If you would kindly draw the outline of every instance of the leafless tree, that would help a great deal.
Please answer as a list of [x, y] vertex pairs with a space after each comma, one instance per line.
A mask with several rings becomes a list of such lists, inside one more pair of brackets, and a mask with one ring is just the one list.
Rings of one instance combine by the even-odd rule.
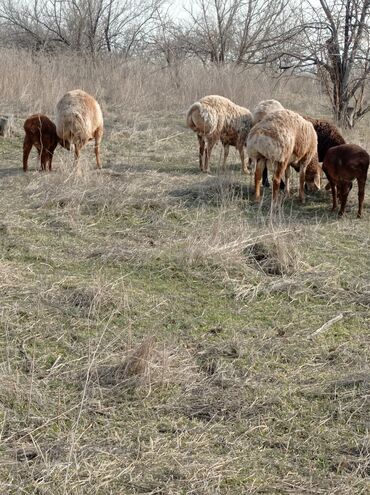
[[139, 2], [132, 0], [39, 0], [26, 1], [0, 0], [0, 19], [7, 34], [12, 40], [37, 49], [56, 49], [58, 46], [80, 51], [87, 51], [93, 54], [99, 52], [116, 50], [127, 56], [140, 44], [147, 33], [153, 28], [156, 15], [165, 0], [143, 0]]
[[275, 48], [274, 52], [279, 53], [280, 67], [284, 69], [299, 68], [306, 71], [310, 70], [319, 76], [330, 99], [334, 117], [339, 124], [344, 127], [353, 127], [357, 121], [370, 111], [370, 104], [366, 97], [366, 93], [370, 71], [370, 0], [321, 0], [315, 5], [311, 4], [309, 0], [305, 0], [301, 13], [301, 33], [297, 34], [292, 42]]
[[261, 55], [262, 51], [275, 44], [284, 37], [287, 16], [289, 12], [287, 8], [288, 0], [193, 0], [192, 7], [188, 12], [191, 24], [191, 35], [188, 40], [188, 45], [195, 55], [202, 59], [220, 64], [230, 61], [240, 64], [256, 63], [262, 61]]

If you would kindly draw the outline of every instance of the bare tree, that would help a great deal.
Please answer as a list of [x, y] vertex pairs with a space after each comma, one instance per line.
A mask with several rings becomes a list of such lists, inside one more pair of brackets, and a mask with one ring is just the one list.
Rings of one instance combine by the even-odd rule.
[[39, 0], [26, 1], [0, 0], [0, 19], [7, 34], [13, 42], [18, 40], [22, 44], [28, 44], [31, 48], [40, 49], [56, 49], [58, 46], [80, 51], [87, 51], [92, 54], [104, 51], [119, 51], [127, 56], [140, 44], [148, 32], [153, 28], [158, 10], [165, 0], [143, 0], [139, 2], [132, 0]]
[[281, 69], [298, 68], [307, 71], [311, 70], [319, 77], [330, 99], [334, 117], [339, 124], [344, 127], [353, 127], [357, 121], [370, 111], [370, 103], [366, 99], [366, 89], [370, 72], [370, 0], [321, 0], [315, 5], [306, 0], [302, 7], [301, 16], [301, 32], [295, 36], [293, 42], [277, 47], [274, 52], [278, 54]]
[[188, 11], [191, 24], [188, 46], [193, 53], [204, 61], [206, 60], [220, 64], [230, 61], [239, 64], [245, 64], [262, 62], [261, 54], [267, 47], [275, 45], [284, 36], [286, 23], [286, 16], [289, 15], [287, 7], [288, 0], [195, 0], [192, 4], [192, 8]]

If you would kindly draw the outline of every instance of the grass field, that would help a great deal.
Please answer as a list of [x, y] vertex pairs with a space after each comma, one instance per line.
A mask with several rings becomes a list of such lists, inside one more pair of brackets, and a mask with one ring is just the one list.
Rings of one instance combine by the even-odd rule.
[[[253, 203], [252, 177], [241, 176], [237, 154], [231, 154], [229, 172], [219, 175], [220, 147], [214, 151], [212, 175], [198, 173], [196, 135], [185, 129], [183, 107], [120, 115], [106, 102], [106, 133], [103, 150], [104, 170], [95, 171], [92, 146], [83, 151], [84, 174], [76, 178], [68, 152], [58, 149], [52, 174], [39, 174], [35, 158], [27, 175], [21, 171], [22, 136], [20, 114], [14, 135], [0, 141], [0, 355], [0, 494], [153, 494], [160, 495], [323, 494], [349, 495], [370, 493], [370, 438], [369, 434], [370, 358], [370, 197], [366, 195], [364, 219], [356, 220], [357, 188], [350, 195], [349, 210], [340, 222], [329, 210], [330, 197], [325, 190], [309, 197], [305, 206], [297, 202], [297, 182], [277, 217], [269, 217], [270, 192], [266, 190], [262, 208]], [[348, 138], [366, 146], [366, 122]], [[321, 334], [313, 335], [322, 325], [340, 314], [344, 317]]]

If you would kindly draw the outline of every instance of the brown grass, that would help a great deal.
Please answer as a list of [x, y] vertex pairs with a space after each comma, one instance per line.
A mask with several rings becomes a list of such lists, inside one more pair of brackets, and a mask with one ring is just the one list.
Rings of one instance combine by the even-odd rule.
[[[0, 492], [12, 495], [21, 493], [54, 494], [190, 495], [291, 494], [365, 494], [369, 492], [368, 398], [369, 394], [369, 194], [363, 220], [354, 220], [355, 190], [351, 193], [348, 212], [341, 222], [329, 211], [330, 201], [325, 191], [309, 196], [305, 206], [298, 204], [296, 175], [292, 198], [284, 200], [277, 216], [270, 216], [270, 191], [266, 189], [261, 207], [254, 205], [251, 178], [240, 176], [239, 157], [231, 152], [227, 174], [217, 172], [220, 148], [213, 153], [214, 175], [199, 175], [195, 135], [185, 129], [184, 112], [189, 104], [203, 94], [218, 92], [250, 107], [259, 98], [274, 97], [291, 107], [321, 116], [329, 109], [311, 82], [279, 81], [253, 74], [186, 64], [180, 70], [180, 86], [169, 75], [146, 63], [120, 64], [114, 59], [92, 65], [76, 59], [26, 55], [9, 51], [1, 53], [4, 106], [15, 115], [15, 135], [0, 141], [0, 357]], [[88, 145], [82, 155], [82, 175], [75, 176], [70, 153], [57, 149], [53, 174], [38, 173], [35, 159], [28, 174], [21, 173], [22, 122], [28, 112], [41, 110], [52, 113], [56, 99], [67, 89], [79, 86], [94, 93], [102, 103], [106, 119], [103, 171], [95, 171], [93, 149]], [[309, 342], [308, 337], [340, 313], [344, 317]], [[368, 144], [366, 123], [348, 137]], [[115, 70], [106, 78], [107, 67]]]

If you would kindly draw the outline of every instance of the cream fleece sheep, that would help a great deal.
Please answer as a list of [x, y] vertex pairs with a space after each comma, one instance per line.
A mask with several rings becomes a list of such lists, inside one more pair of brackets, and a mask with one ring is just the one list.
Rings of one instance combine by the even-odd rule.
[[58, 137], [64, 142], [69, 142], [74, 145], [76, 163], [78, 163], [81, 150], [89, 140], [95, 139], [95, 152], [97, 167], [101, 168], [99, 152], [101, 142], [103, 134], [103, 118], [101, 109], [97, 101], [90, 95], [82, 90], [78, 89], [66, 93], [57, 104], [56, 113], [56, 128]]
[[223, 169], [225, 167], [230, 145], [235, 146], [239, 152], [242, 164], [242, 171], [246, 173], [247, 169], [247, 161], [244, 153], [246, 138], [252, 125], [252, 114], [248, 109], [238, 106], [228, 99], [224, 97], [216, 95], [210, 95], [204, 97], [190, 107], [187, 113], [187, 126], [197, 133], [199, 144], [199, 160], [200, 170], [208, 173], [210, 169], [209, 164], [210, 156], [213, 147], [220, 139], [224, 147]]
[[[272, 99], [264, 100], [258, 103], [254, 109], [252, 113], [253, 117], [253, 125], [254, 125], [263, 119], [266, 115], [275, 111], [284, 109], [283, 105], [279, 101]], [[268, 175], [267, 167], [265, 167], [263, 173], [263, 186], [269, 186]], [[249, 168], [251, 171], [255, 170], [256, 162], [250, 158], [249, 161]]]
[[[280, 182], [284, 173], [286, 180], [286, 191], [289, 195], [289, 181], [290, 169], [289, 164], [293, 164], [300, 169], [300, 189], [299, 194], [300, 200], [304, 203], [304, 187], [305, 179], [311, 187], [315, 185], [319, 187], [320, 181], [320, 169], [317, 154], [317, 136], [313, 125], [298, 114], [286, 109], [276, 111], [267, 115], [251, 129], [247, 141], [247, 151], [249, 156], [257, 161], [255, 176], [255, 191], [256, 201], [260, 201], [260, 188], [263, 168], [267, 165], [274, 172], [273, 187], [273, 202], [277, 201]], [[308, 167], [311, 173], [305, 174]]]

